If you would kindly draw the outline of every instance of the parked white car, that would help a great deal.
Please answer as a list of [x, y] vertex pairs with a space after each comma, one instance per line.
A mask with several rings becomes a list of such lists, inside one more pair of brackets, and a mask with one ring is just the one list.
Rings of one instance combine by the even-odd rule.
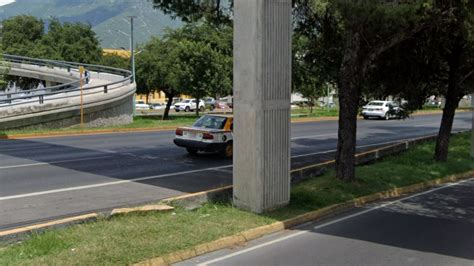
[[401, 109], [395, 102], [389, 101], [372, 101], [367, 104], [367, 105], [363, 107], [362, 114], [365, 120], [371, 117], [374, 117], [387, 120], [391, 118], [400, 118], [400, 113]]
[[160, 103], [152, 103], [151, 105], [150, 103], [150, 108], [153, 110], [162, 110], [165, 106]]
[[203, 100], [200, 100], [199, 102], [199, 106], [197, 107], [197, 100], [195, 99], [186, 99], [188, 100], [183, 100], [183, 101], [176, 104], [175, 104], [174, 108], [176, 112], [182, 111], [187, 112], [194, 111], [197, 109], [195, 108], [199, 108], [200, 111], [204, 111], [205, 109], [205, 104]]
[[146, 104], [145, 101], [139, 100], [140, 101], [136, 101], [135, 105], [135, 109], [138, 110], [148, 110], [150, 109], [150, 105]]

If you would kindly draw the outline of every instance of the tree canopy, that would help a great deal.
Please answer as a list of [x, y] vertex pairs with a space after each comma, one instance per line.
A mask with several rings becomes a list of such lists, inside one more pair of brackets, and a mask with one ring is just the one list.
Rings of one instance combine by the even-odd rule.
[[96, 63], [101, 59], [102, 51], [98, 38], [90, 25], [82, 23], [61, 23], [56, 19], [50, 20], [47, 32], [45, 32], [45, 26], [43, 21], [34, 17], [25, 15], [20, 15], [3, 21], [2, 36], [2, 44], [5, 53], [18, 55], [59, 60], [72, 61], [84, 63]]

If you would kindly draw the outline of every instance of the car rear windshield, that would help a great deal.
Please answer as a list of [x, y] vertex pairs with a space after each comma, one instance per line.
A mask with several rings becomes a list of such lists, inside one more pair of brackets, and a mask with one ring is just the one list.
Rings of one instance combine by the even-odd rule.
[[201, 117], [198, 121], [197, 120], [193, 126], [194, 127], [202, 128], [215, 129], [223, 129], [225, 125], [227, 118], [225, 117], [213, 116], [209, 116], [208, 115]]
[[374, 106], [383, 106], [384, 104], [384, 102], [371, 102], [367, 105]]

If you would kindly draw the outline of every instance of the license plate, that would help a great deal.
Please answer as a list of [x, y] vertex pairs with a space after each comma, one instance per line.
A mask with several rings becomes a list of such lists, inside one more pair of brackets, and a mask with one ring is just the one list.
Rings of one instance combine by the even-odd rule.
[[200, 133], [190, 132], [186, 132], [185, 130], [184, 135], [185, 137], [189, 139], [201, 140], [200, 139], [202, 138], [202, 134]]

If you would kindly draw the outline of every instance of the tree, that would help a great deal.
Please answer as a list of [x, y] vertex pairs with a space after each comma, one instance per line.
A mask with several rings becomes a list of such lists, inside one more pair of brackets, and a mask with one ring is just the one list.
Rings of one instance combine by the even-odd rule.
[[[333, 78], [338, 87], [340, 107], [338, 137], [338, 144], [336, 158], [336, 177], [348, 181], [355, 181], [355, 153], [358, 109], [363, 89], [371, 85], [366, 83], [372, 73], [379, 58], [387, 52], [410, 38], [424, 28], [424, 24], [420, 22], [423, 12], [423, 6], [418, 4], [406, 4], [402, 3], [392, 4], [385, 1], [370, 0], [362, 1], [345, 1], [339, 0], [331, 1], [306, 0], [297, 2], [296, 15], [299, 30], [311, 38], [316, 47], [323, 48], [329, 43], [332, 47], [332, 57], [323, 57], [322, 62], [328, 61], [339, 67], [335, 72], [332, 67], [328, 67], [327, 77]], [[315, 54], [320, 56], [320, 52]]]
[[199, 21], [203, 18], [214, 25], [220, 25], [225, 24], [230, 25], [232, 21], [232, 15], [233, 1], [229, 0], [191, 0], [187, 1], [165, 0], [152, 0], [154, 7], [162, 10], [165, 14], [169, 14], [174, 17], [178, 17], [185, 22], [192, 23]]
[[103, 55], [98, 63], [100, 65], [106, 66], [123, 69], [130, 69], [130, 59], [126, 58], [125, 58], [116, 54], [105, 54], [107, 55]]
[[293, 51], [292, 74], [292, 91], [301, 93], [304, 98], [308, 99], [309, 103], [310, 111], [312, 113], [314, 107], [317, 99], [325, 94], [324, 85], [321, 81], [321, 69], [317, 63], [313, 62], [313, 58], [310, 53], [310, 48], [308, 47], [310, 44], [309, 40], [305, 35], [295, 34], [293, 41]]
[[34, 55], [38, 48], [37, 47], [38, 43], [44, 35], [44, 22], [32, 16], [20, 15], [3, 21], [2, 36], [2, 43], [3, 51], [8, 54], [29, 56]]
[[99, 62], [102, 56], [102, 50], [98, 39], [90, 24], [80, 23], [65, 23], [61, 24], [58, 19], [54, 19], [50, 22], [48, 32], [41, 38], [41, 45], [43, 48], [44, 56], [50, 59], [54, 59], [85, 63], [95, 63]]
[[456, 110], [461, 99], [465, 95], [474, 91], [474, 28], [474, 1], [458, 0], [451, 0], [449, 1], [436, 1], [437, 7], [442, 11], [448, 11], [449, 16], [445, 24], [437, 28], [444, 35], [439, 38], [440, 47], [440, 51], [447, 67], [447, 79], [441, 91], [445, 98], [445, 104], [441, 123], [436, 145], [434, 158], [438, 161], [447, 161], [448, 156], [449, 140]]
[[199, 101], [204, 97], [219, 91], [230, 91], [232, 87], [231, 70], [232, 61], [231, 57], [222, 54], [212, 48], [210, 44], [183, 39], [178, 42], [177, 56], [176, 66], [181, 70], [177, 73], [176, 79], [180, 87], [184, 89], [185, 93], [195, 97], [197, 101], [196, 115], [199, 115]]
[[174, 97], [178, 96], [181, 92], [181, 87], [179, 87], [176, 79], [177, 73], [175, 72], [180, 71], [176, 64], [176, 59], [178, 43], [172, 40], [162, 40], [158, 38], [153, 38], [143, 47], [143, 51], [136, 57], [136, 72], [137, 92], [148, 94], [158, 89], [164, 92], [168, 100], [166, 106], [162, 119], [167, 120], [169, 116], [169, 112]]
[[2, 45], [6, 53], [17, 55], [49, 59], [58, 60], [72, 61], [84, 63], [95, 63], [100, 61], [102, 54], [102, 50], [98, 39], [92, 28], [89, 24], [79, 23], [67, 23], [61, 24], [58, 19], [53, 19], [50, 23], [47, 33], [44, 32], [44, 22], [31, 16], [20, 15], [3, 21], [2, 36]]

